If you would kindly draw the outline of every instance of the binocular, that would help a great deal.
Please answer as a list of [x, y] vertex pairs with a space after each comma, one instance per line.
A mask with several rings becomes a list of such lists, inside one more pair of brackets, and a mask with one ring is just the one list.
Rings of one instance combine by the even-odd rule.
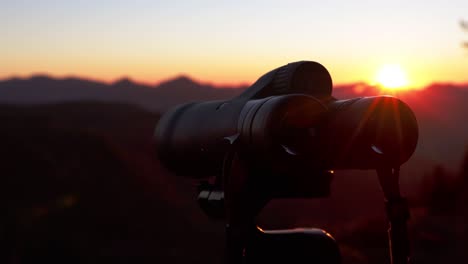
[[[387, 199], [393, 204], [401, 202], [398, 185], [398, 168], [411, 157], [417, 145], [418, 129], [416, 118], [410, 107], [400, 100], [391, 96], [364, 97], [342, 100], [332, 97], [332, 79], [326, 68], [317, 62], [299, 61], [282, 66], [263, 75], [250, 87], [238, 96], [229, 100], [188, 103], [175, 107], [164, 114], [159, 121], [155, 133], [158, 157], [164, 165], [176, 174], [198, 179], [215, 176], [215, 184], [205, 184], [200, 193], [201, 204], [219, 204], [221, 209], [210, 209], [204, 211], [222, 211], [218, 214], [227, 218], [228, 234], [233, 233], [230, 244], [233, 249], [230, 256], [243, 255], [237, 259], [260, 255], [250, 241], [261, 241], [266, 245], [268, 240], [255, 238], [267, 234], [255, 230], [253, 220], [256, 214], [268, 200], [276, 198], [316, 197], [327, 196], [333, 170], [344, 169], [376, 169]], [[329, 241], [332, 236], [322, 235], [323, 241]], [[405, 256], [393, 256], [405, 260]], [[407, 251], [399, 254], [408, 255]]]

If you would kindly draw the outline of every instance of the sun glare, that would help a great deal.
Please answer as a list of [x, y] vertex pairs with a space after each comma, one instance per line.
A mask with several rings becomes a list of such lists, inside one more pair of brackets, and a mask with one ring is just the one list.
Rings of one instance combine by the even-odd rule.
[[408, 80], [406, 75], [402, 68], [398, 65], [394, 64], [385, 65], [378, 71], [375, 79], [378, 85], [382, 86], [382, 88], [387, 89], [396, 90], [403, 89], [407, 88], [408, 84]]

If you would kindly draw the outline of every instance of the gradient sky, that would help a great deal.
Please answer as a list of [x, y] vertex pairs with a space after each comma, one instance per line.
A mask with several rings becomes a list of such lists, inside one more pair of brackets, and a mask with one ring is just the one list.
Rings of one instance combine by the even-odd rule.
[[176, 1], [146, 1], [142, 0], [124, 1], [100, 1], [96, 0], [64, 1], [43, 1], [1, 0], [0, 8], [0, 79], [15, 76], [26, 77], [32, 74], [45, 73], [60, 77], [72, 75], [111, 82], [126, 76], [138, 81], [153, 84], [180, 74], [186, 74], [198, 80], [220, 84], [250, 83], [269, 70], [292, 61], [303, 60], [315, 60], [327, 67], [331, 73], [335, 83], [348, 83], [358, 81], [372, 82], [379, 68], [386, 64], [400, 64], [407, 74], [412, 86], [420, 86], [436, 81], [468, 82], [468, 51], [461, 48], [461, 42], [468, 39], [468, 33], [462, 31], [458, 24], [461, 19], [468, 18], [468, 1], [455, 0], [447, 1], [283, 1]]

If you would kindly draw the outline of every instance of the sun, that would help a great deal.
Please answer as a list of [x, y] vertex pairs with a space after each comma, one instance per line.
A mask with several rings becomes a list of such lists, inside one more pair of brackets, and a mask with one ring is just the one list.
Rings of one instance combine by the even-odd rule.
[[383, 66], [379, 69], [375, 78], [376, 83], [380, 86], [385, 89], [394, 90], [399, 90], [407, 88], [409, 83], [407, 77], [406, 73], [404, 71], [399, 65], [395, 64], [388, 64]]

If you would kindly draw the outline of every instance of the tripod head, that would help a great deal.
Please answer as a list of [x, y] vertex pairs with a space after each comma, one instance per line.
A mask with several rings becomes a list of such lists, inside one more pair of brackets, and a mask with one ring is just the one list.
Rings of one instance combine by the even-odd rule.
[[377, 169], [386, 197], [390, 200], [399, 200], [398, 176], [399, 166], [408, 160], [415, 150], [418, 136], [418, 128], [415, 116], [409, 107], [399, 99], [389, 96], [378, 96], [338, 100], [332, 96], [332, 82], [329, 72], [319, 63], [308, 61], [300, 61], [277, 68], [265, 74], [240, 95], [230, 100], [193, 103], [177, 106], [163, 115], [156, 129], [155, 136], [159, 158], [167, 167], [177, 174], [199, 179], [210, 176], [216, 176], [215, 184], [202, 184], [199, 198], [202, 208], [211, 216], [226, 217], [232, 237], [227, 239], [236, 240], [231, 257], [241, 255], [250, 246], [250, 252], [255, 252], [250, 242], [254, 240], [255, 216], [265, 203], [274, 198], [319, 197], [328, 195], [333, 169]]

